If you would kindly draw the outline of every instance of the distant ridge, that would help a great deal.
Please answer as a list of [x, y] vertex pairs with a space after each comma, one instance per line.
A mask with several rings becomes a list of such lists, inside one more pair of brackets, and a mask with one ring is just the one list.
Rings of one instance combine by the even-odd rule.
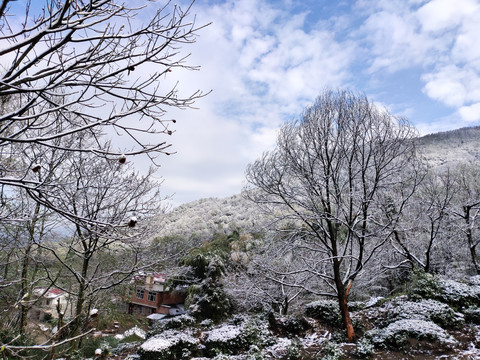
[[194, 237], [200, 240], [205, 240], [210, 238], [215, 232], [228, 234], [239, 229], [248, 229], [251, 231], [262, 226], [262, 222], [266, 222], [266, 217], [260, 214], [260, 211], [255, 204], [251, 202], [240, 194], [224, 198], [206, 198], [197, 200], [184, 204], [161, 216], [158, 220], [157, 224], [161, 230], [157, 236], [177, 235], [181, 235], [187, 238]]
[[[238, 194], [224, 198], [208, 198], [196, 200], [182, 205], [159, 217], [157, 221], [161, 229], [158, 236], [164, 236], [178, 234], [188, 238], [193, 236], [201, 240], [209, 239], [216, 232], [229, 233], [237, 229], [247, 229], [251, 231], [267, 223], [267, 218], [248, 200]], [[432, 167], [453, 167], [459, 164], [480, 161], [480, 126], [468, 127], [426, 135], [416, 139], [420, 151]]]
[[419, 147], [426, 159], [432, 167], [450, 167], [458, 165], [460, 163], [468, 163], [480, 161], [480, 125], [473, 127], [466, 127], [458, 129], [426, 135], [417, 139]]
[[423, 144], [427, 144], [433, 141], [444, 141], [449, 139], [453, 139], [457, 140], [460, 139], [465, 140], [480, 139], [480, 126], [473, 126], [471, 127], [465, 127], [457, 129], [446, 131], [434, 133], [423, 136], [419, 138], [419, 142]]

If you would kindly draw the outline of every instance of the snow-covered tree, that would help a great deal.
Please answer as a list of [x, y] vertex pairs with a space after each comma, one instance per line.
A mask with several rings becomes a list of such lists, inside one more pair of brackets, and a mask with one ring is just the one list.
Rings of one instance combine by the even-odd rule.
[[[376, 252], [390, 237], [391, 231], [412, 191], [412, 184], [416, 182], [414, 137], [416, 133], [406, 120], [395, 116], [369, 102], [365, 96], [347, 91], [332, 91], [326, 90], [316, 100], [314, 104], [306, 109], [301, 118], [283, 126], [279, 134], [276, 148], [249, 166], [247, 170], [247, 180], [254, 191], [250, 192], [252, 199], [283, 222], [290, 221], [298, 226], [283, 229], [281, 239], [286, 240], [291, 248], [301, 249], [302, 256], [291, 260], [299, 263], [295, 272], [316, 275], [325, 285], [326, 291], [319, 293], [337, 298], [349, 340], [353, 340], [354, 334], [347, 303], [353, 282]], [[277, 271], [277, 279], [291, 273], [287, 270], [283, 272]]]
[[[60, 177], [40, 181], [33, 175], [47, 165], [43, 153], [53, 150], [80, 154], [89, 153], [105, 160], [126, 161], [142, 154], [154, 161], [159, 154], [169, 154], [169, 144], [165, 139], [174, 132], [172, 126], [175, 121], [168, 116], [169, 108], [189, 108], [195, 100], [203, 94], [199, 91], [185, 95], [180, 92], [178, 84], [167, 80], [178, 71], [196, 69], [185, 61], [188, 55], [181, 49], [194, 42], [200, 27], [190, 15], [191, 5], [185, 8], [169, 3], [163, 6], [150, 1], [138, 6], [113, 0], [72, 0], [27, 2], [26, 8], [11, 0], [3, 0], [0, 4], [1, 56], [0, 71], [0, 191], [3, 199], [7, 199], [12, 187], [23, 187], [42, 205], [57, 210], [44, 193], [62, 181]], [[96, 139], [87, 146], [79, 142], [73, 144], [59, 140], [82, 134], [87, 133]], [[30, 162], [18, 162], [14, 159], [33, 146], [37, 147], [37, 156]], [[118, 139], [115, 146], [105, 147], [106, 135]], [[77, 215], [58, 211], [63, 216], [75, 221]], [[1, 215], [6, 221], [10, 217], [6, 213]]]

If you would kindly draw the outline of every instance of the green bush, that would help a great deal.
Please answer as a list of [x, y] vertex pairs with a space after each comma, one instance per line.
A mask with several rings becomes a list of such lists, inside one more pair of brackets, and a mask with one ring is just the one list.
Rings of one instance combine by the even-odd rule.
[[132, 334], [126, 337], [125, 337], [119, 341], [119, 344], [130, 343], [143, 342], [144, 340], [144, 339], [136, 334]]
[[411, 277], [412, 277], [411, 281], [410, 286], [407, 290], [409, 296], [414, 300], [418, 300], [419, 298], [430, 299], [437, 299], [439, 295], [443, 290], [440, 279], [433, 275], [425, 272], [421, 269], [415, 269], [413, 271]]
[[293, 339], [290, 345], [287, 349], [286, 354], [286, 359], [289, 360], [298, 360], [302, 359], [302, 353], [303, 347], [301, 343], [298, 338], [294, 338], [296, 339]]
[[480, 308], [476, 307], [470, 307], [465, 310], [464, 309], [465, 321], [467, 322], [475, 324], [480, 324]]
[[231, 309], [231, 302], [223, 288], [223, 287], [218, 284], [215, 286], [207, 286], [193, 287], [192, 292], [190, 289], [185, 303], [191, 315], [198, 320], [211, 319], [215, 321], [219, 321], [227, 316]]
[[342, 320], [339, 308], [338, 302], [333, 300], [320, 300], [307, 304], [304, 312], [306, 316], [311, 317], [318, 320], [327, 325], [339, 328], [342, 327]]
[[360, 358], [367, 359], [371, 357], [371, 356], [375, 354], [375, 348], [371, 341], [367, 338], [365, 337], [361, 339], [361, 340], [357, 342], [357, 349], [356, 353]]
[[322, 356], [321, 360], [340, 360], [344, 358], [344, 354], [343, 351], [337, 343], [330, 341], [328, 341], [322, 350], [323, 358]]
[[95, 350], [99, 348], [103, 350], [109, 351], [118, 346], [119, 340], [112, 336], [105, 337], [88, 337], [83, 340], [80, 347], [77, 351], [76, 357], [79, 359], [91, 358], [95, 356]]

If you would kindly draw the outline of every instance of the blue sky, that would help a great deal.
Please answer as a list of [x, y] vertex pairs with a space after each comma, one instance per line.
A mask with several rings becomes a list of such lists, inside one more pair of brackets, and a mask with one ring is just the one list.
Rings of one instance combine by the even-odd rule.
[[[297, 117], [324, 88], [345, 88], [365, 92], [370, 100], [388, 108], [392, 113], [405, 116], [424, 134], [480, 124], [480, 0], [368, 0], [346, 1], [316, 0], [197, 0], [192, 9], [198, 25], [213, 23], [201, 30], [196, 43], [181, 50], [191, 55], [187, 63], [202, 66], [200, 71], [180, 71], [170, 73], [173, 81], [179, 80], [180, 90], [188, 94], [198, 89], [213, 92], [196, 103], [198, 109], [172, 112], [169, 116], [178, 119], [171, 141], [176, 154], [162, 159], [158, 175], [164, 178], [163, 189], [164, 194], [175, 194], [171, 203], [175, 205], [205, 197], [223, 197], [241, 192], [246, 165], [274, 146], [278, 128], [283, 122]], [[128, 4], [146, 4], [161, 7], [165, 1], [130, 0]], [[15, 3], [20, 7], [24, 0]], [[187, 0], [178, 0], [181, 5]]]
[[210, 26], [201, 31], [197, 43], [189, 48], [192, 54], [190, 61], [202, 67], [201, 72], [181, 74], [181, 86], [214, 90], [208, 97], [197, 102], [198, 110], [179, 113], [177, 131], [172, 139], [178, 154], [165, 160], [160, 173], [165, 177], [164, 190], [175, 193], [174, 204], [210, 196], [226, 196], [240, 192], [246, 165], [274, 146], [276, 131], [282, 122], [296, 117], [325, 88], [348, 88], [364, 92], [373, 101], [388, 108], [392, 113], [405, 116], [424, 134], [480, 124], [480, 0], [410, 0], [306, 1], [280, 0], [198, 1], [193, 6], [199, 23], [213, 22]]

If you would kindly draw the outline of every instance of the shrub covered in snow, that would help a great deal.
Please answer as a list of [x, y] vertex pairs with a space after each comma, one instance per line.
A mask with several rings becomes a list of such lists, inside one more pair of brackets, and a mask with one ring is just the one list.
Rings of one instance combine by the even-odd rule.
[[471, 285], [452, 280], [446, 279], [441, 279], [442, 291], [440, 295], [439, 300], [458, 307], [465, 308], [472, 306], [477, 306], [480, 302], [480, 285]]
[[341, 327], [342, 325], [341, 314], [340, 314], [338, 302], [331, 300], [318, 300], [320, 301], [315, 301], [306, 305], [304, 312], [306, 316], [319, 320], [325, 324], [336, 327]]
[[207, 353], [211, 356], [216, 355], [221, 353], [226, 354], [233, 354], [243, 349], [248, 348], [248, 340], [245, 332], [245, 328], [244, 324], [238, 325], [233, 325], [227, 324], [213, 329], [207, 333], [207, 337], [205, 341], [205, 345], [207, 348]]
[[350, 312], [353, 312], [362, 310], [366, 308], [368, 304], [362, 301], [350, 301], [352, 302], [348, 302], [348, 307]]
[[480, 275], [476, 275], [471, 277], [468, 279], [468, 284], [473, 285], [480, 286]]
[[146, 337], [150, 337], [159, 334], [167, 330], [174, 329], [180, 330], [185, 329], [195, 324], [195, 319], [191, 316], [187, 314], [182, 315], [173, 317], [154, 322]]
[[463, 311], [465, 316], [465, 321], [470, 322], [468, 323], [480, 324], [480, 308], [476, 307], [469, 307]]
[[268, 323], [263, 319], [253, 317], [248, 319], [237, 315], [228, 324], [224, 324], [202, 334], [202, 337], [206, 336], [204, 343], [207, 355], [212, 356], [219, 354], [237, 354], [243, 351], [248, 351], [252, 346], [260, 348], [266, 347], [272, 343], [271, 333], [268, 328]]
[[477, 306], [480, 302], [480, 286], [478, 283], [480, 281], [476, 276], [469, 279], [468, 283], [465, 283], [444, 278], [419, 271], [414, 272], [412, 286], [410, 290], [412, 299], [418, 296], [428, 299], [434, 299], [448, 304], [456, 308], [466, 308], [472, 306]]
[[376, 346], [398, 348], [402, 347], [408, 342], [408, 338], [411, 337], [420, 340], [426, 340], [430, 342], [437, 342], [441, 345], [447, 348], [451, 348], [457, 344], [456, 340], [440, 327], [431, 321], [419, 320], [411, 320], [403, 319], [395, 322], [382, 329], [377, 329], [371, 330], [365, 334]]
[[430, 300], [422, 300], [417, 302], [407, 301], [401, 302], [395, 301], [391, 303], [395, 306], [388, 306], [388, 316], [387, 321], [390, 323], [400, 320], [416, 319], [419, 320], [432, 321], [442, 327], [458, 327], [464, 323], [463, 317], [461, 314], [457, 313], [448, 305], [435, 300], [428, 299]]
[[344, 357], [344, 353], [339, 344], [332, 342], [328, 341], [325, 345], [321, 352], [323, 355], [321, 359], [324, 360], [339, 360], [343, 358]]
[[375, 348], [372, 342], [367, 337], [363, 337], [360, 341], [357, 342], [357, 348], [356, 355], [360, 357], [361, 358], [368, 358], [372, 356], [375, 352]]
[[287, 338], [283, 337], [276, 338], [276, 342], [271, 345], [265, 348], [263, 352], [267, 358], [284, 358], [286, 357], [288, 352], [289, 352], [290, 347], [294, 347], [297, 345], [294, 345], [292, 339]]
[[197, 350], [198, 345], [198, 341], [193, 337], [189, 331], [166, 330], [162, 333], [149, 338], [146, 342], [141, 345], [138, 351], [142, 360], [165, 360], [186, 359], [191, 358], [191, 354]]
[[293, 339], [288, 347], [287, 346], [286, 353], [286, 359], [289, 360], [297, 360], [302, 359], [302, 351], [303, 347], [299, 339]]

